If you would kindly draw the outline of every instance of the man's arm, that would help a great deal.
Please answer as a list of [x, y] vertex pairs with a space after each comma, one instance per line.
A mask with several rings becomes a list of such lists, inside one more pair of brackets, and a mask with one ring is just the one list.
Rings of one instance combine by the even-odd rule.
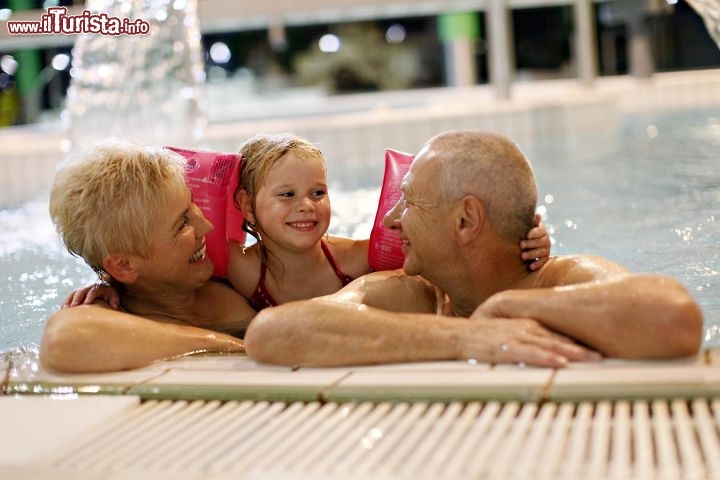
[[[524, 363], [552, 367], [562, 367], [570, 360], [597, 360], [597, 355], [542, 327], [536, 322], [529, 320], [521, 324], [514, 320], [472, 321], [438, 315], [442, 300], [435, 289], [421, 279], [392, 272], [378, 272], [357, 280], [335, 294], [325, 297], [290, 303], [262, 310], [252, 322], [245, 337], [246, 351], [251, 358], [264, 363], [305, 366], [330, 366], [458, 359], [471, 359], [491, 363]], [[375, 307], [392, 308], [394, 312]]]
[[598, 257], [574, 256], [555, 259], [550, 263], [538, 289], [509, 290], [492, 296], [478, 308], [471, 318], [533, 318], [546, 327], [582, 342], [606, 356], [631, 359], [680, 357], [696, 354], [700, 346], [703, 320], [700, 308], [678, 281], [666, 276], [634, 274], [617, 264]]
[[243, 352], [243, 341], [232, 336], [192, 326], [159, 322], [112, 309], [103, 303], [59, 309], [49, 317], [42, 338], [40, 348], [40, 361], [43, 366], [51, 370], [73, 373], [115, 371], [142, 367], [156, 361], [198, 351]]

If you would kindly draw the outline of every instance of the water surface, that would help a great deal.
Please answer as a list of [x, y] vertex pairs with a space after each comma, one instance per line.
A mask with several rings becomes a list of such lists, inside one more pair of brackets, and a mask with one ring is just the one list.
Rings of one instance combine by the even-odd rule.
[[[704, 312], [706, 326], [705, 345], [716, 346], [720, 343], [720, 256], [719, 241], [720, 171], [717, 152], [720, 146], [720, 113], [712, 110], [694, 110], [681, 113], [627, 116], [618, 127], [605, 128], [599, 124], [597, 134], [578, 136], [555, 135], [538, 138], [525, 150], [533, 163], [539, 186], [539, 206], [554, 240], [553, 254], [592, 253], [623, 263], [635, 271], [671, 275], [679, 279], [699, 302]], [[46, 318], [71, 290], [94, 280], [93, 272], [81, 261], [70, 256], [61, 245], [49, 219], [46, 194], [17, 208], [0, 210], [0, 228], [4, 233], [0, 238], [0, 350], [37, 345]], [[367, 237], [374, 217], [384, 161], [378, 157], [376, 165], [360, 167], [329, 158], [330, 191], [334, 213], [330, 232], [357, 237]]]

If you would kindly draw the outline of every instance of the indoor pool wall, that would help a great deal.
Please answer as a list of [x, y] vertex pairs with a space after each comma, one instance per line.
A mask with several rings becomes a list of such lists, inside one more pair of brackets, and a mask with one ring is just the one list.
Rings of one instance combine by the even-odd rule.
[[[554, 253], [596, 253], [621, 262], [638, 271], [668, 274], [678, 277], [702, 305], [706, 322], [706, 345], [719, 344], [720, 309], [717, 207], [720, 203], [720, 178], [714, 160], [720, 141], [720, 75], [719, 71], [658, 74], [651, 80], [641, 81], [625, 78], [601, 79], [591, 91], [565, 81], [515, 86], [515, 101], [497, 102], [488, 88], [403, 92], [316, 99], [295, 104], [281, 98], [258, 105], [236, 99], [237, 105], [211, 101], [211, 116], [225, 121], [211, 124], [203, 147], [231, 151], [245, 138], [258, 131], [293, 131], [320, 144], [328, 160], [334, 211], [332, 231], [353, 236], [367, 236], [374, 214], [386, 147], [415, 152], [425, 140], [436, 133], [451, 128], [485, 128], [503, 132], [518, 141], [534, 163], [540, 188], [540, 207], [554, 239]], [[0, 154], [7, 173], [1, 177], [0, 226], [6, 233], [0, 241], [0, 350], [37, 344], [45, 318], [68, 292], [94, 278], [88, 268], [62, 250], [47, 216], [47, 188], [60, 153], [61, 134], [46, 125], [23, 129], [5, 129], [0, 136], [6, 148]], [[266, 119], [266, 111], [277, 111], [282, 118]], [[241, 120], [227, 121], [233, 109]]]

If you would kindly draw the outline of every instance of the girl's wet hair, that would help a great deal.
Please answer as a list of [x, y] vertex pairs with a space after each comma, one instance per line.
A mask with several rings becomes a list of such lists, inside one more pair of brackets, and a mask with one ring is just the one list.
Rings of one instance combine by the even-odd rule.
[[[256, 195], [264, 183], [270, 171], [285, 154], [293, 152], [302, 156], [314, 156], [324, 159], [321, 150], [314, 144], [291, 133], [279, 133], [273, 134], [259, 133], [245, 141], [239, 148], [239, 152], [242, 156], [242, 165], [234, 195], [234, 204], [236, 208], [241, 209], [240, 200], [240, 192], [244, 190], [250, 199], [251, 209], [254, 216], [256, 208]], [[261, 226], [254, 222], [244, 219], [243, 224], [243, 229], [257, 240], [261, 248], [262, 261], [267, 262], [267, 251], [262, 242]]]

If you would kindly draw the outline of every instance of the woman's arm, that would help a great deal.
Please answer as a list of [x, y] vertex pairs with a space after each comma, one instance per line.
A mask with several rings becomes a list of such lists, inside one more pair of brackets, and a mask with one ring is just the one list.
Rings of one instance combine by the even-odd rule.
[[103, 301], [94, 304], [61, 309], [52, 314], [47, 321], [40, 345], [40, 361], [43, 366], [51, 370], [76, 373], [114, 371], [142, 367], [154, 362], [176, 356], [200, 351], [219, 352], [243, 352], [243, 341], [232, 336], [192, 326], [159, 322], [109, 308]]

